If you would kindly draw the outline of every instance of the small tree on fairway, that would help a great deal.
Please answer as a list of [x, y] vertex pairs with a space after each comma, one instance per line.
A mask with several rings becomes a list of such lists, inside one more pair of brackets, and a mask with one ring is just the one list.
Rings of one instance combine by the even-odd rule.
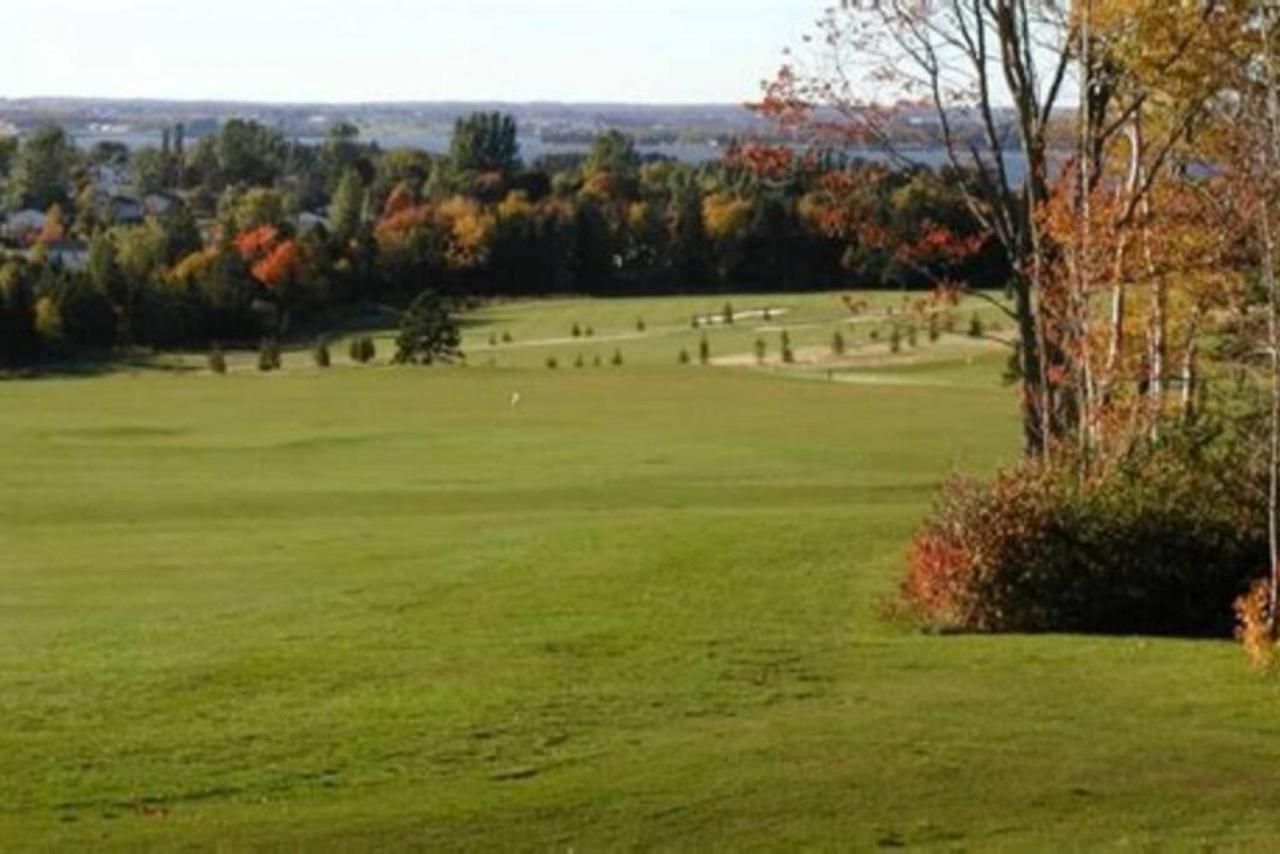
[[581, 337], [582, 333], [582, 330], [578, 323], [575, 322], [572, 327], [571, 332], [572, 337], [577, 338]]
[[278, 342], [274, 339], [269, 338], [263, 340], [260, 346], [257, 365], [259, 370], [263, 372], [268, 372], [280, 369], [282, 362], [282, 358]]
[[326, 338], [322, 336], [317, 339], [313, 352], [313, 358], [315, 365], [319, 368], [328, 368], [331, 364], [331, 357], [328, 342]]
[[696, 329], [701, 326], [701, 320], [696, 314], [691, 317], [691, 328]]
[[513, 338], [510, 332], [503, 332], [502, 339], [503, 343], [509, 344], [513, 342]]
[[488, 341], [490, 347], [496, 347], [498, 344], [498, 339], [496, 334], [491, 334], [489, 338], [489, 343]]
[[616, 349], [611, 361], [612, 365], [616, 367], [621, 367], [624, 363], [623, 356], [620, 349]]
[[767, 350], [767, 344], [763, 338], [757, 338], [754, 346], [754, 350], [757, 363], [762, 365], [765, 361]]
[[900, 327], [896, 322], [891, 328], [890, 335], [890, 349], [892, 353], [896, 354], [901, 351], [901, 341], [902, 337]]
[[687, 349], [682, 348], [678, 354], [678, 363], [681, 365], [688, 365], [691, 361], [690, 355]]
[[766, 307], [763, 311], [763, 320], [766, 322], [770, 322], [772, 319], [772, 313], [770, 308]]
[[351, 340], [348, 352], [352, 361], [358, 364], [366, 364], [372, 361], [376, 355], [376, 347], [372, 338], [368, 336], [357, 336]]
[[637, 331], [642, 333], [646, 331], [646, 326], [645, 322], [642, 318], [638, 318], [636, 322], [636, 327]]
[[602, 366], [602, 359], [600, 355], [596, 354], [593, 359], [593, 367], [598, 368]]
[[575, 358], [574, 367], [577, 368], [585, 368], [585, 361], [583, 356], [580, 352]]
[[881, 331], [879, 327], [873, 327], [869, 334], [870, 339], [874, 342], [878, 342], [881, 337]]
[[976, 310], [971, 317], [968, 332], [969, 337], [974, 338], [982, 338], [985, 334], [985, 327], [982, 318]]
[[705, 365], [709, 364], [711, 355], [709, 341], [706, 335], [704, 334], [701, 339], [699, 345], [699, 359], [701, 364]]
[[460, 333], [455, 319], [451, 316], [446, 301], [434, 291], [428, 290], [421, 293], [411, 304], [401, 317], [400, 331], [396, 340], [396, 353], [394, 361], [398, 364], [421, 364], [430, 365], [438, 361], [452, 362], [460, 358]]
[[558, 361], [555, 356], [548, 356], [545, 363], [547, 368], [554, 370], [558, 368]]
[[594, 328], [591, 326], [587, 326], [584, 331], [586, 337], [594, 337]]
[[731, 303], [726, 302], [723, 308], [722, 313], [723, 320], [726, 325], [733, 325], [735, 321], [735, 317], [734, 310]]
[[833, 355], [840, 357], [844, 355], [846, 351], [846, 345], [845, 338], [838, 329], [834, 334], [832, 340], [832, 351]]
[[789, 333], [784, 329], [781, 334], [781, 357], [783, 362], [789, 364], [794, 363], [794, 354], [791, 345]]
[[211, 347], [207, 360], [209, 370], [214, 374], [223, 375], [227, 372], [227, 365], [224, 353], [218, 344], [214, 343]]
[[935, 343], [941, 338], [941, 333], [939, 316], [935, 313], [931, 313], [928, 317], [928, 338], [931, 343]]
[[909, 347], [914, 348], [918, 347], [918, 332], [916, 324], [912, 323], [907, 326], [907, 343]]

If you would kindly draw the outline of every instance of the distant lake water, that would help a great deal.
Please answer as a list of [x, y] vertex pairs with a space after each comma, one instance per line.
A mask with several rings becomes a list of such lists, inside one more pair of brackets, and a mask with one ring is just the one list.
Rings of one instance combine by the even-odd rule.
[[[421, 131], [387, 132], [360, 137], [364, 140], [376, 142], [382, 149], [413, 148], [437, 154], [447, 153], [450, 142], [450, 134]], [[658, 154], [687, 163], [699, 164], [718, 159], [724, 154], [724, 147], [708, 143], [699, 144], [676, 143], [660, 145], [637, 145], [638, 150], [646, 154]], [[120, 142], [132, 149], [161, 145], [160, 133], [154, 132], [128, 131], [116, 133], [81, 133], [73, 136], [77, 144], [86, 148], [103, 141]], [[537, 137], [523, 137], [519, 140], [522, 158], [529, 163], [544, 155], [583, 153], [589, 148], [586, 144], [566, 144], [545, 142]], [[947, 165], [947, 155], [940, 149], [912, 149], [901, 152], [909, 161], [934, 168]], [[1018, 151], [1006, 151], [1003, 158], [1013, 184], [1020, 184], [1026, 175], [1025, 158]], [[883, 152], [872, 149], [849, 151], [852, 156], [872, 162], [884, 162], [889, 159]], [[325, 141], [325, 136], [295, 136], [297, 141], [310, 145], [317, 145]]]

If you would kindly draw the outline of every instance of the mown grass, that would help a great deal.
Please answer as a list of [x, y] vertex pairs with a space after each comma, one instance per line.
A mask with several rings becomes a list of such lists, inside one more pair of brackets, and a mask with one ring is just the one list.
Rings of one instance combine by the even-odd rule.
[[[1032, 850], [1050, 847], [1271, 848], [1279, 822], [1280, 689], [1248, 673], [1232, 644], [1121, 638], [920, 636], [880, 620], [876, 604], [894, 588], [908, 540], [942, 478], [954, 470], [985, 471], [1017, 452], [1013, 392], [999, 385], [1000, 352], [936, 349], [932, 360], [869, 358], [828, 377], [823, 369], [677, 368], [665, 340], [638, 339], [625, 368], [546, 371], [541, 358], [452, 369], [308, 368], [298, 352], [281, 375], [127, 372], [98, 378], [0, 382], [0, 847], [369, 848], [585, 850], [922, 847]], [[648, 326], [690, 311], [685, 300], [495, 306], [482, 320], [524, 342], [546, 339], [577, 320], [603, 333], [643, 309]], [[823, 338], [840, 316], [818, 297], [803, 297]]]

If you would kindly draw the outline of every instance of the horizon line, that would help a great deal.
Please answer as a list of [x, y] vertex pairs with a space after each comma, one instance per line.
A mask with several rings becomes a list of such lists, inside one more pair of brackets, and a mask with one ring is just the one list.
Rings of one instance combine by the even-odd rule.
[[737, 101], [634, 101], [537, 99], [523, 100], [497, 98], [491, 99], [432, 99], [416, 100], [404, 99], [382, 100], [262, 100], [249, 98], [71, 95], [48, 95], [0, 96], [0, 103], [47, 102], [65, 102], [138, 103], [176, 105], [192, 105], [201, 104], [235, 106], [337, 108], [359, 106], [371, 107], [442, 106], [468, 105], [521, 106], [694, 108], [708, 107], [748, 109], [754, 102], [749, 100]]

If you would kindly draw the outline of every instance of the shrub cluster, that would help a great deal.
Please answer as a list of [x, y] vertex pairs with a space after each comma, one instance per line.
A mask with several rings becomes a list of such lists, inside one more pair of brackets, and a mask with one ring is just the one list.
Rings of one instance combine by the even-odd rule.
[[258, 358], [258, 369], [263, 372], [268, 372], [279, 370], [282, 366], [282, 356], [279, 342], [273, 338], [263, 339], [260, 346]]
[[366, 364], [376, 359], [376, 346], [372, 337], [366, 335], [353, 338], [349, 345], [349, 357], [354, 363]]
[[899, 603], [906, 614], [927, 629], [946, 631], [1051, 631], [1192, 636], [1229, 636], [1233, 625], [1232, 605], [1267, 564], [1266, 523], [1241, 476], [1242, 461], [1207, 457], [1196, 443], [1179, 439], [1125, 462], [1087, 483], [1078, 483], [1072, 462], [1025, 463], [1000, 473], [990, 484], [956, 479], [945, 488], [932, 514], [914, 540]]

